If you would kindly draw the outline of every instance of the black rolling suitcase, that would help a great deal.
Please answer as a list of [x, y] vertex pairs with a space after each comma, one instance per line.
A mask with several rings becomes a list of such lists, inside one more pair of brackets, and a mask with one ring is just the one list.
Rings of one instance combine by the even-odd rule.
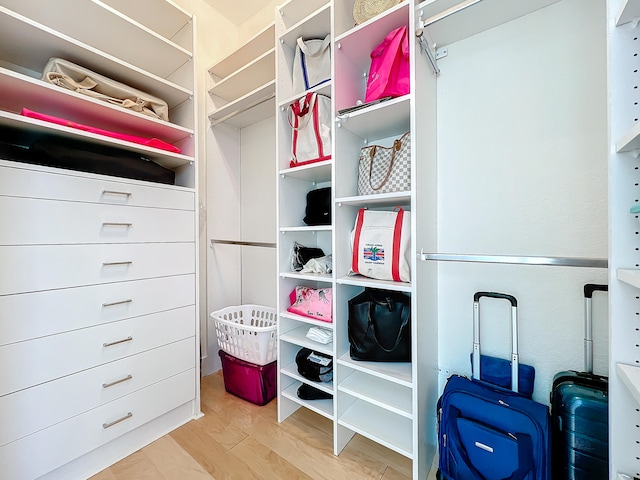
[[588, 284], [584, 286], [585, 308], [585, 372], [563, 371], [555, 375], [551, 395], [552, 421], [552, 459], [554, 480], [608, 480], [608, 378], [593, 374], [593, 356], [591, 304], [594, 291], [608, 291], [608, 286]]

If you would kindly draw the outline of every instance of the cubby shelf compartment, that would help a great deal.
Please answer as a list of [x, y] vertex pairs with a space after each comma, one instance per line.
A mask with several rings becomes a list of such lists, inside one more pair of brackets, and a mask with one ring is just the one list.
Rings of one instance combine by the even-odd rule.
[[618, 363], [616, 366], [616, 371], [622, 382], [633, 396], [636, 401], [640, 404], [640, 367]]
[[338, 390], [399, 415], [412, 419], [412, 408], [411, 389], [406, 387], [392, 386], [386, 381], [376, 377], [357, 371], [355, 371], [338, 384]]
[[413, 388], [412, 377], [412, 364], [408, 362], [376, 362], [358, 361], [351, 359], [348, 352], [338, 358], [338, 364], [370, 375], [374, 377], [378, 377], [384, 380], [395, 383], [404, 387], [409, 388]]
[[296, 364], [292, 363], [281, 368], [281, 372], [289, 377], [294, 379], [301, 383], [305, 383], [311, 385], [316, 388], [329, 394], [333, 395], [333, 382], [317, 382], [309, 380], [303, 377], [298, 373]]
[[330, 20], [331, 6], [328, 2], [327, 4], [310, 13], [307, 17], [301, 19], [300, 21], [288, 28], [281, 34], [280, 39], [281, 42], [292, 47], [294, 46], [298, 37], [311, 38], [323, 38], [330, 32], [325, 26], [330, 25]]
[[237, 128], [243, 128], [259, 121], [273, 116], [274, 108], [275, 84], [275, 79], [270, 82], [261, 86], [237, 99], [215, 110], [209, 114], [209, 118], [212, 125], [224, 122]]
[[[307, 339], [306, 334], [309, 329], [309, 325], [303, 325], [280, 335], [280, 340], [297, 345], [301, 347], [305, 347], [325, 354], [331, 356], [333, 355], [333, 341], [327, 344], [323, 344]], [[332, 324], [326, 324], [326, 326], [322, 325], [323, 328], [332, 329]], [[321, 323], [317, 321], [315, 326], [321, 326], [316, 324]]]
[[[338, 115], [337, 120], [337, 126], [353, 133], [366, 141], [375, 143], [378, 139], [392, 137], [398, 137], [410, 130], [410, 96], [406, 95], [398, 98], [388, 100], [361, 110], [342, 115]], [[353, 99], [348, 104], [354, 104], [357, 99]], [[351, 105], [344, 105], [336, 108], [345, 108]]]
[[411, 197], [411, 192], [394, 192], [390, 193], [386, 193], [370, 195], [357, 195], [353, 196], [336, 198], [336, 203], [338, 206], [343, 205], [349, 205], [365, 207], [370, 206], [376, 206], [380, 207], [389, 206], [399, 206], [406, 207], [410, 205]]
[[412, 421], [404, 416], [398, 415], [357, 398], [353, 403], [338, 419], [339, 424], [376, 442], [406, 457], [413, 459], [412, 436]]
[[308, 401], [300, 399], [297, 395], [297, 390], [302, 383], [302, 382], [297, 381], [282, 391], [281, 395], [292, 401], [333, 421], [334, 418], [333, 413], [333, 399], [312, 400]]

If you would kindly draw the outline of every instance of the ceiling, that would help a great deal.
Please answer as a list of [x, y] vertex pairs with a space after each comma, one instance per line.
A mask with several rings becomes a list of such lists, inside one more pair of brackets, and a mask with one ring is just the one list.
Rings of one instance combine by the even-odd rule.
[[210, 5], [233, 23], [238, 26], [245, 22], [263, 8], [273, 2], [270, 0], [204, 0]]

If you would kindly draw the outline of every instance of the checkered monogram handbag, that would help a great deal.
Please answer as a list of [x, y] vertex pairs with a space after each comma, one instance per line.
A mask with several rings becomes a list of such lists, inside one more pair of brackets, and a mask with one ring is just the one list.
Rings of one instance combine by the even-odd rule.
[[386, 147], [375, 145], [363, 147], [360, 152], [358, 178], [358, 195], [368, 195], [411, 190], [410, 131], [401, 137], [395, 140], [391, 147]]

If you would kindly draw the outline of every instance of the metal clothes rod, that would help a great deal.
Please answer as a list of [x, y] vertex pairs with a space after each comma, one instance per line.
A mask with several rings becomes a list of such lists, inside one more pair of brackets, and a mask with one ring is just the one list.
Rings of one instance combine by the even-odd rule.
[[449, 8], [439, 13], [428, 18], [424, 21], [421, 21], [421, 27], [426, 27], [444, 19], [482, 1], [483, 0], [466, 0]]
[[221, 118], [215, 120], [211, 120], [211, 126], [214, 126], [220, 123], [222, 123], [231, 118], [239, 114], [251, 109], [260, 104], [270, 100], [275, 97], [275, 92], [262, 98], [228, 114]]
[[250, 246], [270, 248], [275, 248], [277, 243], [259, 242], [238, 241], [234, 240], [212, 239], [211, 238], [210, 243], [212, 247], [216, 244], [238, 245], [243, 246]]
[[489, 263], [552, 266], [586, 267], [593, 268], [608, 268], [608, 259], [598, 258], [555, 257], [529, 256], [495, 255], [442, 254], [428, 253], [420, 252], [420, 259], [423, 261], [439, 261], [462, 262]]

